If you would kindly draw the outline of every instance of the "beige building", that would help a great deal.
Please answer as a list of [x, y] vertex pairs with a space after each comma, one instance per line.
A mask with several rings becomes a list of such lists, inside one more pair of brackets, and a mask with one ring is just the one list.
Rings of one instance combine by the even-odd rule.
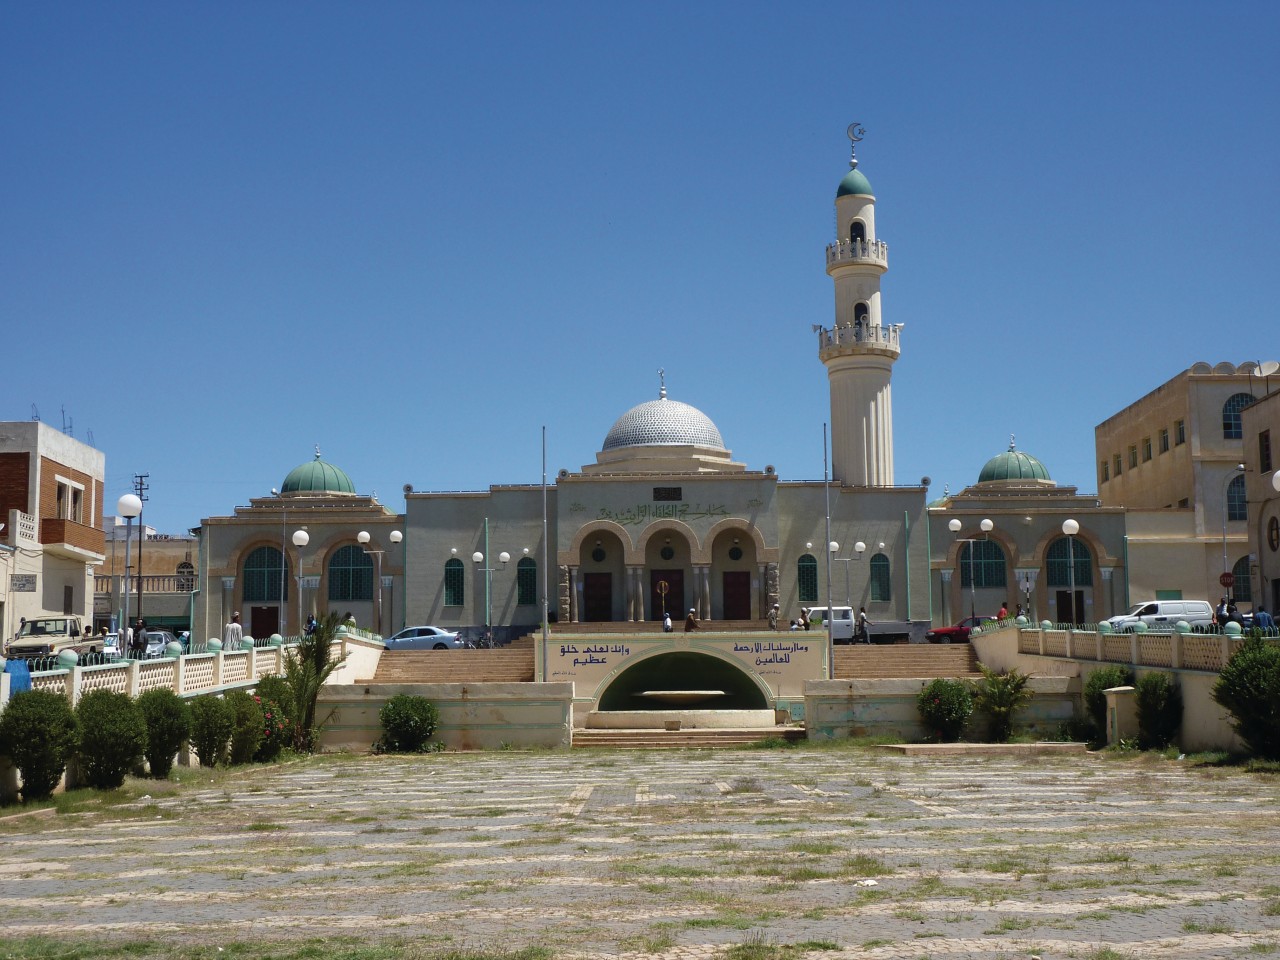
[[[118, 516], [105, 518], [106, 556], [95, 577], [94, 626], [111, 628], [123, 613], [123, 596], [127, 584], [130, 595], [129, 606], [130, 621], [141, 615], [152, 629], [168, 629], [176, 633], [190, 629], [193, 603], [198, 579], [199, 541], [192, 533], [164, 534], [145, 524], [145, 507], [143, 517], [131, 525]], [[125, 570], [127, 537], [129, 567], [127, 579]]]
[[1131, 600], [1192, 598], [1215, 601], [1226, 591], [1219, 583], [1224, 571], [1243, 581], [1248, 575], [1247, 503], [1242, 411], [1265, 391], [1266, 381], [1254, 362], [1209, 364], [1200, 361], [1094, 428], [1100, 498], [1104, 505], [1127, 508], [1127, 548]]
[[1280, 377], [1276, 377], [1275, 392], [1266, 389], [1272, 387], [1269, 377], [1258, 401], [1242, 410], [1242, 421], [1248, 517], [1247, 524], [1249, 570], [1247, 579], [1239, 579], [1234, 586], [1236, 596], [1242, 600], [1247, 598], [1253, 607], [1263, 606], [1274, 615], [1280, 608], [1280, 460], [1276, 457], [1280, 450], [1273, 446], [1273, 438], [1280, 444]]

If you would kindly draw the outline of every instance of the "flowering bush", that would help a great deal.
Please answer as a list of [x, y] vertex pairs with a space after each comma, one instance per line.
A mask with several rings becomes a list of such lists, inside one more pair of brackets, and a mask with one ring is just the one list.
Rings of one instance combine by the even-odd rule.
[[258, 761], [269, 761], [275, 759], [287, 744], [292, 743], [293, 731], [291, 722], [277, 702], [259, 695], [253, 696], [261, 711], [264, 730], [264, 735], [258, 746], [254, 759]]
[[957, 680], [940, 678], [932, 681], [922, 689], [917, 701], [918, 710], [925, 727], [938, 742], [953, 742], [957, 740], [967, 723], [974, 709], [972, 695], [967, 684]]

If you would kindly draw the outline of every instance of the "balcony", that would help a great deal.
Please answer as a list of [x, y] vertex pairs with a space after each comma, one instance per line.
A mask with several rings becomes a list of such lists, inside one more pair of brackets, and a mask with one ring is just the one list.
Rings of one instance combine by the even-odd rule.
[[886, 355], [895, 358], [900, 354], [900, 325], [883, 326], [858, 323], [831, 328], [819, 328], [817, 332], [820, 357], [824, 362], [831, 357], [844, 354], [869, 353]]
[[839, 266], [858, 264], [873, 265], [887, 271], [887, 244], [883, 241], [842, 240], [829, 245], [826, 249], [827, 265], [828, 272]]
[[46, 518], [39, 521], [40, 542], [46, 552], [68, 559], [89, 562], [100, 562], [105, 556], [105, 535], [103, 531], [72, 520], [57, 518]]
[[[161, 594], [191, 594], [196, 588], [196, 577], [193, 573], [185, 575], [145, 575], [141, 576], [143, 593], [148, 595]], [[123, 579], [109, 575], [98, 575], [94, 577], [96, 594], [113, 594], [117, 588], [112, 582]], [[136, 591], [138, 585], [136, 576], [129, 576], [129, 591]]]

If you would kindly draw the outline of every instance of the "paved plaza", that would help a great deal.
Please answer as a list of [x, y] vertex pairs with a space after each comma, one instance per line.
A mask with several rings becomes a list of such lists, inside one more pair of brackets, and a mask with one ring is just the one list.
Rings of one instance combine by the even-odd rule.
[[73, 814], [0, 820], [0, 956], [14, 956], [18, 937], [152, 941], [200, 948], [340, 937], [411, 944], [414, 956], [541, 946], [557, 957], [711, 958], [753, 945], [756, 955], [881, 958], [1220, 958], [1280, 954], [1280, 785], [1276, 777], [1162, 761], [1066, 757], [903, 757], [868, 748], [774, 750], [505, 752], [397, 757], [329, 756], [276, 766], [189, 775], [183, 785], [130, 782], [137, 799]]

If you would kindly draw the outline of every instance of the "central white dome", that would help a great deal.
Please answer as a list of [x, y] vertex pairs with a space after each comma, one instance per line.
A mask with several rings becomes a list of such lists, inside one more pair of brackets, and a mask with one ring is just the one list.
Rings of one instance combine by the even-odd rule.
[[625, 447], [648, 446], [690, 445], [719, 450], [725, 449], [721, 434], [711, 419], [693, 406], [664, 397], [639, 404], [620, 416], [606, 436], [602, 450], [607, 451]]

